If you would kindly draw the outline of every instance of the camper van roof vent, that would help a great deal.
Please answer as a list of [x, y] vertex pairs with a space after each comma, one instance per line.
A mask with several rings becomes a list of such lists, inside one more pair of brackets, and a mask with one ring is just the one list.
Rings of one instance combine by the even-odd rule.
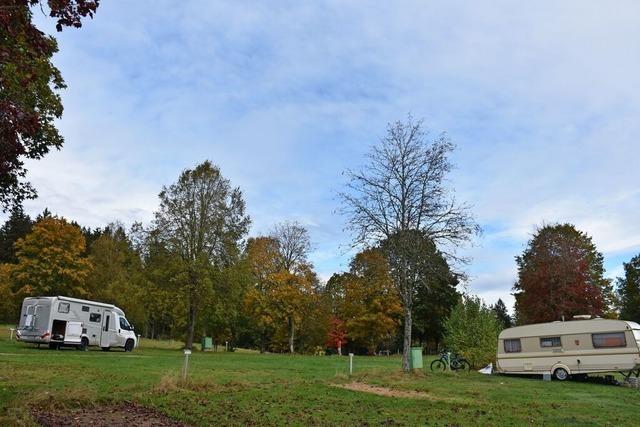
[[574, 315], [573, 318], [573, 320], [587, 320], [591, 319], [591, 315]]

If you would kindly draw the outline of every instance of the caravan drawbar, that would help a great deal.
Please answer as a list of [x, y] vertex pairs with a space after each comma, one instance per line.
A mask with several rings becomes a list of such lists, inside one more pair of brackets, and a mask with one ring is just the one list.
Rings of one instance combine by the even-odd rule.
[[29, 297], [24, 299], [17, 331], [17, 338], [23, 342], [39, 344], [46, 344], [53, 349], [68, 346], [86, 349], [90, 346], [99, 346], [106, 352], [111, 348], [122, 348], [126, 351], [131, 351], [137, 346], [137, 340], [133, 326], [130, 325], [121, 309], [111, 304], [61, 296], [51, 296], [49, 297]]

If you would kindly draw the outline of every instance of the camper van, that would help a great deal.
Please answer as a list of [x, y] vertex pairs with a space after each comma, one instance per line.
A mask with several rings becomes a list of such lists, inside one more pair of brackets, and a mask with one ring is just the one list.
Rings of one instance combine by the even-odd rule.
[[620, 372], [626, 377], [640, 375], [640, 325], [635, 322], [597, 318], [592, 319], [588, 316], [577, 316], [572, 320], [519, 326], [503, 330], [499, 336], [497, 354], [497, 371], [506, 374], [539, 374], [550, 373], [558, 380], [565, 380], [571, 376], [583, 376], [591, 373]]
[[105, 352], [112, 348], [122, 348], [126, 351], [131, 351], [136, 347], [137, 341], [133, 328], [127, 320], [123, 311], [114, 305], [62, 296], [52, 297], [30, 297], [24, 299], [21, 311], [20, 320], [16, 333], [18, 339], [24, 342], [40, 344], [48, 344], [50, 348], [55, 349], [65, 346], [75, 347], [81, 349], [86, 349], [90, 346], [100, 346]]

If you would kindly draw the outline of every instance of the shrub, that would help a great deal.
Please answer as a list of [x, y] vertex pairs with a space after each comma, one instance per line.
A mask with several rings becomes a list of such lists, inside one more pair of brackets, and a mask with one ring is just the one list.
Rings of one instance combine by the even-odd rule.
[[454, 308], [444, 324], [445, 332], [445, 344], [450, 350], [459, 354], [466, 358], [473, 367], [482, 367], [495, 359], [498, 334], [500, 330], [499, 323], [493, 311], [476, 296], [465, 296]]

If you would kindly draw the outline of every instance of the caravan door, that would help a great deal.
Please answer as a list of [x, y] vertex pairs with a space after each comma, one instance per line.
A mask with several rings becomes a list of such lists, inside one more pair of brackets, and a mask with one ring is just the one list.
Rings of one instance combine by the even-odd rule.
[[114, 315], [111, 311], [105, 310], [103, 314], [103, 318], [102, 329], [100, 339], [100, 347], [106, 348], [110, 347], [114, 340], [115, 331], [114, 324]]

